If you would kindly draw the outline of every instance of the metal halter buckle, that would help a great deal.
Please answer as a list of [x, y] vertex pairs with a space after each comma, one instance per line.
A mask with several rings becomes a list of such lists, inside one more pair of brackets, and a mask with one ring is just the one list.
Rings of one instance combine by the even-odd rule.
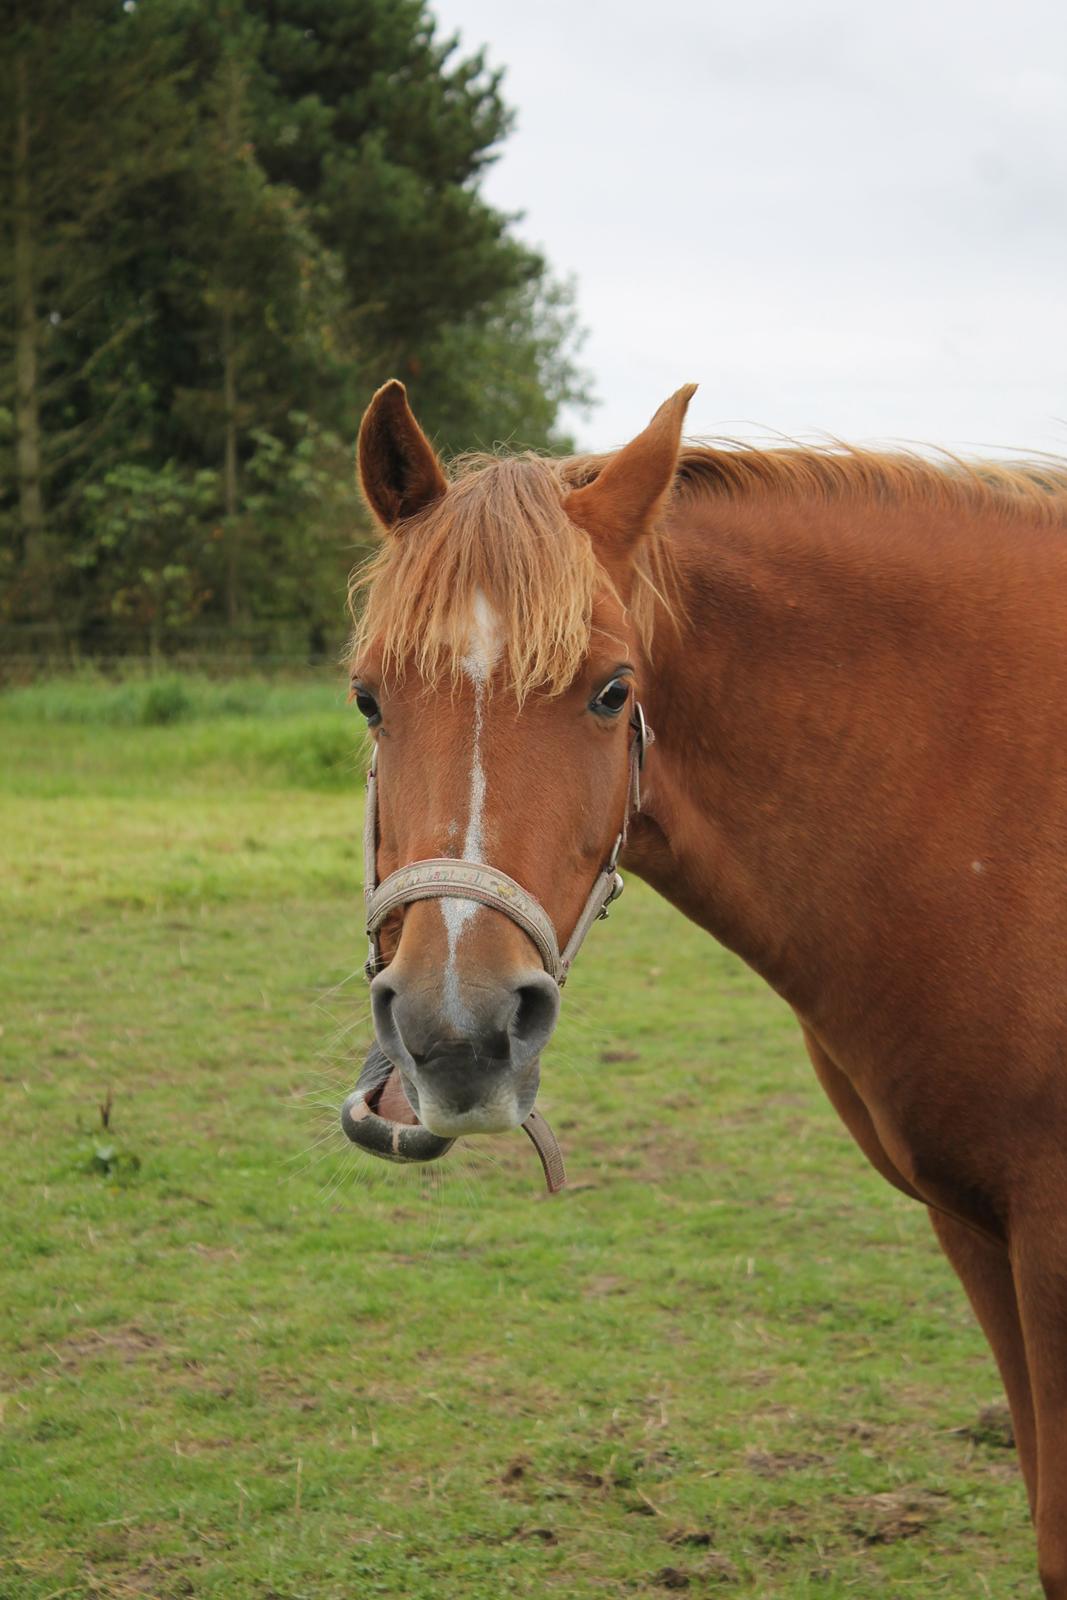
[[637, 763], [639, 770], [643, 768], [648, 747], [653, 743], [654, 736], [651, 729], [648, 725], [640, 702], [635, 701], [631, 723], [635, 732], [635, 740], [637, 755]]
[[614, 881], [611, 889], [604, 903], [597, 916], [597, 920], [607, 920], [609, 909], [619, 898], [623, 892], [625, 885], [623, 877], [617, 871], [614, 876]]

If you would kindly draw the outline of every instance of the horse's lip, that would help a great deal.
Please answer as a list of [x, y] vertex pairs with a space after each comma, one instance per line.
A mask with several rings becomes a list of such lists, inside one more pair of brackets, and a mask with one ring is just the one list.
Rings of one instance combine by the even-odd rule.
[[428, 1162], [443, 1156], [451, 1147], [455, 1140], [434, 1134], [423, 1126], [408, 1101], [398, 1069], [376, 1048], [372, 1048], [356, 1087], [342, 1105], [340, 1118], [343, 1131], [350, 1140], [369, 1153], [394, 1162]]

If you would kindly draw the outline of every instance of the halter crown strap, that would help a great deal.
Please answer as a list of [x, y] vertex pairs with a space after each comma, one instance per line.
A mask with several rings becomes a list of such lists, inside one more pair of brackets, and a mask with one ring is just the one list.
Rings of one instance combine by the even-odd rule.
[[478, 902], [507, 916], [524, 931], [537, 948], [546, 971], [561, 987], [586, 936], [595, 921], [604, 917], [625, 886], [615, 866], [626, 839], [630, 816], [641, 808], [640, 775], [647, 749], [654, 737], [645, 720], [641, 706], [635, 702], [626, 807], [621, 826], [608, 860], [592, 887], [570, 937], [561, 954], [553, 923], [537, 898], [510, 877], [487, 864], [451, 858], [429, 858], [413, 862], [391, 873], [381, 884], [377, 883], [377, 750], [368, 771], [364, 842], [364, 877], [367, 933], [371, 945], [365, 971], [369, 979], [383, 968], [378, 932], [391, 913], [407, 903], [433, 898], [460, 898]]

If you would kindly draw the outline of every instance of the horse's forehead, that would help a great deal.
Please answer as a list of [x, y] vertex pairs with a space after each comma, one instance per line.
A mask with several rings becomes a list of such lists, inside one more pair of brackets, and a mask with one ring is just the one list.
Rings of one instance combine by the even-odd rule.
[[[472, 686], [479, 701], [502, 661], [508, 646], [508, 622], [505, 611], [480, 589], [475, 591], [470, 603], [463, 646], [459, 658], [459, 664], [464, 677]], [[626, 629], [624, 609], [615, 596], [605, 593], [594, 597], [590, 642], [593, 655], [597, 653], [593, 641], [613, 640], [617, 646], [623, 642]]]
[[461, 664], [463, 672], [474, 685], [477, 692], [484, 691], [498, 663], [505, 644], [505, 631], [499, 611], [482, 591], [478, 590], [474, 595]]

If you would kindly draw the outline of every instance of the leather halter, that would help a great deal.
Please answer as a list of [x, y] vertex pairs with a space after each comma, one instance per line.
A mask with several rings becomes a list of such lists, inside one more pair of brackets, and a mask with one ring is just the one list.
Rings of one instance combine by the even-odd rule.
[[368, 773], [364, 833], [364, 886], [369, 953], [364, 971], [369, 981], [387, 965], [381, 958], [379, 933], [384, 922], [397, 908], [418, 900], [451, 897], [475, 901], [507, 916], [527, 934], [539, 952], [544, 969], [562, 987], [579, 949], [594, 922], [604, 917], [625, 886], [616, 864], [625, 843], [630, 817], [641, 808], [640, 775], [648, 747], [655, 737], [646, 723], [641, 705], [635, 702], [630, 724], [633, 731], [627, 799], [622, 824], [606, 863], [595, 880], [566, 946], [560, 951], [554, 924], [535, 896], [506, 874], [484, 863], [448, 858], [430, 858], [410, 863], [387, 876], [379, 885], [377, 875], [377, 746]]

